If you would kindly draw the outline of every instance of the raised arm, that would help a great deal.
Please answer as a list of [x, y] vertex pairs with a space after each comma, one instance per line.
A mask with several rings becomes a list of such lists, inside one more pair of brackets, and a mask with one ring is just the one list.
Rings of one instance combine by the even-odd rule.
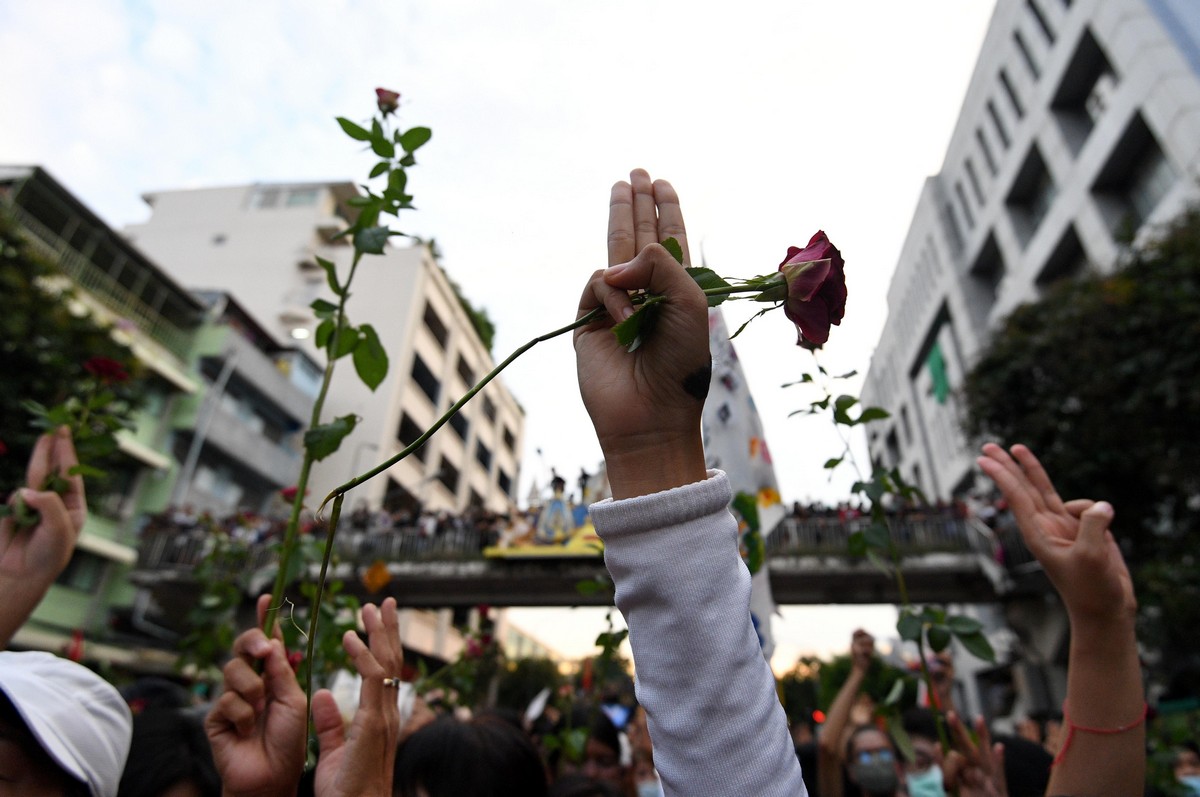
[[[580, 302], [580, 315], [603, 305], [609, 316], [575, 332], [579, 386], [603, 450], [614, 499], [593, 505], [592, 517], [605, 545], [605, 560], [616, 584], [616, 602], [628, 624], [636, 668], [638, 699], [646, 709], [657, 765], [666, 795], [737, 794], [802, 796], [806, 793], [772, 674], [760, 650], [749, 612], [750, 577], [737, 552], [737, 525], [727, 509], [731, 491], [723, 473], [705, 470], [700, 420], [711, 372], [705, 296], [658, 241], [676, 237], [687, 257], [687, 241], [677, 196], [671, 186], [638, 170], [611, 191], [608, 270], [593, 274]], [[654, 334], [632, 353], [618, 344], [610, 328], [631, 311], [630, 292], [644, 289], [666, 297]]]
[[1026, 446], [1014, 445], [1009, 453], [996, 444], [987, 444], [979, 461], [981, 468], [999, 486], [1015, 516], [1025, 544], [1037, 558], [1064, 602], [1070, 622], [1071, 634], [1062, 748], [1053, 766], [1048, 793], [1058, 795], [1140, 795], [1145, 785], [1144, 721], [1146, 708], [1134, 627], [1137, 606], [1128, 569], [1109, 528], [1114, 513], [1109, 503], [1086, 500], [1063, 502], [1041, 464]]
[[[18, 493], [26, 506], [41, 515], [36, 527], [20, 529], [10, 516], [0, 520], [0, 595], [4, 596], [0, 606], [0, 649], [5, 648], [15, 633], [33, 612], [49, 588], [69, 562], [87, 515], [82, 476], [67, 473], [78, 463], [69, 430], [63, 427], [53, 433], [41, 436], [34, 447], [27, 469], [26, 486], [12, 496], [10, 506], [15, 502]], [[65, 477], [67, 489], [62, 495], [45, 488], [48, 477], [53, 475]]]
[[851, 663], [850, 672], [832, 702], [818, 739], [819, 758], [818, 773], [821, 794], [825, 797], [836, 797], [842, 793], [843, 785], [842, 767], [845, 762], [845, 742], [851, 710], [859, 694], [874, 655], [874, 638], [863, 629], [853, 631], [850, 651]]

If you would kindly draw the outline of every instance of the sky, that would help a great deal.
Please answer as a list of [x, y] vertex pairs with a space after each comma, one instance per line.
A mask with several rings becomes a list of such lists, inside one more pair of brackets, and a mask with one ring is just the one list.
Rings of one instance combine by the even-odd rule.
[[[340, 132], [333, 117], [369, 118], [377, 85], [402, 92], [400, 124], [433, 128], [407, 184], [418, 210], [401, 217], [398, 230], [437, 240], [447, 272], [496, 323], [496, 360], [531, 338], [571, 321], [587, 275], [605, 265], [608, 188], [638, 166], [672, 182], [680, 194], [694, 256], [724, 276], [745, 277], [774, 272], [787, 249], [823, 228], [845, 257], [849, 296], [845, 319], [820, 356], [830, 373], [859, 372], [837, 390], [857, 394], [888, 311], [885, 293], [924, 179], [938, 171], [995, 1], [991, 0], [752, 0], [735, 4], [669, 0], [410, 0], [406, 1], [44, 0], [0, 4], [0, 51], [16, 69], [0, 86], [0, 163], [39, 164], [117, 229], [149, 218], [141, 194], [154, 190], [273, 181], [364, 180], [375, 159]], [[820, 467], [844, 448], [828, 419], [788, 415], [818, 396], [782, 386], [812, 368], [812, 356], [795, 345], [795, 328], [777, 311], [753, 322], [736, 344], [763, 422], [785, 501], [843, 500], [856, 476], [848, 466], [831, 476]], [[570, 475], [600, 462], [600, 451], [575, 387], [573, 351], [568, 335], [534, 347], [503, 378], [527, 412], [521, 496], [547, 481], [550, 466]], [[796, 642], [781, 634], [781, 651], [827, 645], [821, 623], [786, 620], [776, 626], [797, 625]], [[844, 650], [852, 627], [830, 620], [829, 645]], [[736, 304], [726, 314], [734, 330], [754, 309]]]

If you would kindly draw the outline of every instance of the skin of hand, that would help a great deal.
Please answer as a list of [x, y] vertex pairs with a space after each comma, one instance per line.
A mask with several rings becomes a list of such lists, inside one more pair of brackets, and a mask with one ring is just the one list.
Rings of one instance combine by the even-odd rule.
[[1039, 561], [1062, 598], [1073, 621], [1108, 620], [1115, 615], [1133, 620], [1137, 608], [1131, 578], [1119, 549], [1108, 527], [1113, 517], [1112, 507], [1108, 503], [1088, 500], [1062, 501], [1041, 464], [1026, 446], [1013, 445], [1011, 455], [998, 445], [989, 443], [983, 447], [984, 456], [979, 458], [980, 467], [999, 487], [1015, 516], [1025, 544]]
[[[0, 650], [4, 647], [36, 607], [49, 587], [68, 564], [87, 516], [87, 509], [82, 476], [65, 474], [78, 463], [69, 428], [61, 427], [55, 433], [41, 436], [36, 443], [27, 467], [26, 486], [18, 492], [26, 505], [39, 512], [41, 521], [31, 529], [18, 529], [11, 518], [0, 519], [0, 593], [5, 596], [4, 607], [0, 614]], [[61, 474], [66, 479], [67, 489], [63, 495], [40, 488], [51, 474]], [[14, 492], [10, 505], [17, 499]]]
[[949, 712], [946, 717], [953, 748], [942, 764], [944, 787], [948, 793], [956, 793], [961, 797], [1008, 797], [1004, 769], [1004, 752], [1002, 743], [993, 744], [986, 723], [982, 717], [976, 718], [975, 725], [976, 743], [956, 712]]
[[[683, 248], [685, 265], [689, 263], [687, 239], [677, 194], [668, 182], [651, 180], [646, 171], [633, 170], [629, 183], [617, 182], [611, 190], [608, 235], [608, 269], [593, 273], [581, 297], [578, 317], [600, 306], [607, 310], [607, 316], [577, 330], [574, 335], [580, 391], [603, 450], [614, 499], [653, 493], [707, 478], [699, 424], [711, 373], [706, 299], [699, 287], [659, 242], [673, 236]], [[642, 290], [665, 296], [653, 335], [632, 353], [619, 344], [610, 328], [633, 312], [629, 293]]]
[[[306, 698], [287, 659], [286, 650], [280, 638], [268, 640], [258, 626], [244, 632], [235, 640], [232, 659], [224, 668], [224, 692], [206, 718], [205, 727], [226, 797], [290, 797], [294, 795], [305, 765]], [[257, 606], [260, 627], [270, 602], [270, 595], [259, 597]], [[262, 674], [255, 672], [254, 662], [262, 662]]]
[[362, 680], [359, 705], [348, 730], [344, 728], [342, 717], [329, 690], [319, 690], [312, 699], [313, 721], [320, 747], [320, 756], [315, 775], [315, 794], [319, 797], [389, 797], [392, 793], [392, 778], [400, 728], [400, 719], [396, 691], [382, 684], [385, 677], [398, 677], [404, 664], [395, 600], [388, 597], [379, 608], [369, 604], [363, 606], [362, 618], [369, 642], [365, 644], [353, 630], [345, 634], [343, 644]]
[[868, 670], [874, 655], [874, 639], [872, 635], [861, 629], [853, 632], [850, 652], [852, 668], [864, 671]]
[[1041, 564], [1066, 606], [1071, 628], [1067, 691], [1064, 712], [1074, 727], [1104, 729], [1107, 733], [1075, 732], [1051, 772], [1048, 794], [1124, 795], [1142, 793], [1145, 768], [1145, 699], [1134, 627], [1137, 605], [1129, 572], [1109, 527], [1114, 513], [1109, 503], [1086, 500], [1063, 502], [1038, 460], [1026, 446], [1014, 445], [1010, 454], [996, 444], [985, 445], [979, 465], [1001, 490], [1015, 516], [1025, 543]]

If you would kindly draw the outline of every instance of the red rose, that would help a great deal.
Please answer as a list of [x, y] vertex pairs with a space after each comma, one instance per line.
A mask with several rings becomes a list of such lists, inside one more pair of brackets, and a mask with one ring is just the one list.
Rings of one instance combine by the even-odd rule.
[[121, 383], [129, 380], [130, 376], [122, 363], [107, 357], [97, 356], [89, 359], [83, 364], [83, 369], [104, 384]]
[[394, 112], [398, 109], [400, 94], [397, 92], [382, 88], [376, 88], [377, 102], [378, 108], [384, 115], [388, 115]]
[[[280, 495], [285, 502], [294, 502], [298, 492], [298, 486], [295, 485], [280, 489]], [[307, 489], [305, 495], [309, 495]]]
[[785, 304], [785, 315], [798, 326], [798, 344], [818, 348], [827, 342], [831, 325], [839, 325], [844, 315], [847, 293], [844, 271], [844, 261], [839, 251], [829, 240], [823, 231], [818, 231], [804, 249], [789, 247], [787, 255], [778, 269], [784, 273], [787, 284], [787, 298]]

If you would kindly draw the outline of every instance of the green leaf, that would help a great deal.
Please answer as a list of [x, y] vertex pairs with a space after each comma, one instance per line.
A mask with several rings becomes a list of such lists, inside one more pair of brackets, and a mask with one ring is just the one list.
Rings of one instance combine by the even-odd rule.
[[[331, 359], [337, 360], [355, 351], [361, 340], [359, 330], [346, 322], [340, 329], [337, 336], [336, 349], [330, 352]], [[332, 339], [329, 345], [333, 345]]]
[[927, 636], [931, 648], [936, 652], [942, 652], [947, 648], [951, 640], [951, 634], [948, 628], [943, 625], [933, 625], [928, 629]]
[[628, 352], [633, 352], [648, 339], [657, 323], [659, 309], [657, 303], [647, 303], [637, 308], [632, 316], [613, 326], [613, 332], [616, 336], [619, 344], [626, 348]]
[[857, 375], [857, 370], [853, 370], [837, 376], [831, 377], [834, 379], [847, 379]]
[[982, 629], [982, 624], [974, 618], [961, 615], [955, 615], [947, 617], [946, 622], [950, 630], [957, 636], [968, 634], [979, 633]]
[[370, 178], [378, 177], [388, 171], [391, 167], [390, 161], [386, 160], [379, 162], [374, 166], [369, 174]]
[[384, 248], [389, 236], [389, 229], [385, 226], [374, 226], [359, 230], [355, 233], [353, 242], [356, 249], [367, 254], [383, 254]]
[[830, 458], [824, 463], [823, 468], [826, 469], [833, 469], [839, 466], [843, 460], [843, 458]]
[[660, 243], [672, 256], [681, 266], [684, 262], [684, 258], [682, 248], [678, 240], [673, 237], [669, 237]]
[[855, 422], [848, 416], [847, 411], [858, 402], [857, 398], [847, 395], [839, 395], [834, 402], [834, 417], [835, 423], [845, 425], [854, 425]]
[[889, 692], [884, 701], [884, 704], [890, 706], [898, 704], [904, 693], [905, 687], [905, 683], [903, 678], [896, 678]]
[[337, 280], [336, 265], [332, 262], [318, 256], [314, 258], [318, 264], [326, 273], [329, 286], [335, 295], [342, 296], [344, 291]]
[[864, 409], [855, 423], [859, 424], [868, 423], [873, 421], [882, 420], [890, 417], [890, 413], [883, 409], [878, 407], [869, 407]]
[[407, 175], [405, 171], [401, 169], [393, 170], [389, 175], [388, 186], [384, 196], [395, 201], [402, 201], [406, 195], [404, 193], [407, 181]]
[[326, 300], [318, 298], [311, 303], [310, 307], [318, 318], [325, 319], [331, 318], [336, 315], [338, 309], [336, 305]]
[[416, 162], [414, 157], [410, 152], [400, 159], [399, 164], [402, 167], [409, 167], [414, 166]]
[[346, 134], [353, 139], [360, 141], [370, 141], [371, 135], [366, 129], [343, 117], [337, 117], [336, 120]]
[[423, 127], [414, 127], [405, 132], [399, 139], [400, 145], [406, 153], [412, 153], [430, 140], [432, 136], [431, 128]]
[[898, 618], [896, 628], [901, 639], [907, 641], [917, 641], [920, 637], [922, 629], [922, 621], [908, 610], [902, 610]]
[[[711, 269], [703, 267], [690, 267], [685, 270], [702, 290], [722, 288], [729, 287], [729, 283], [719, 276]], [[708, 306], [712, 307], [717, 306], [730, 297], [726, 295], [713, 295], [707, 297]], [[668, 239], [669, 242], [675, 239]]]
[[371, 147], [374, 152], [381, 157], [388, 158], [394, 157], [395, 153], [395, 148], [393, 144], [385, 138], [376, 138], [372, 137], [371, 142]]
[[879, 550], [885, 550], [889, 547], [890, 541], [890, 531], [886, 525], [877, 523], [873, 523], [864, 530], [864, 534], [868, 547]]
[[848, 551], [851, 556], [861, 557], [866, 555], [868, 548], [864, 534], [860, 531], [856, 531], [851, 534], [848, 539]]
[[315, 345], [319, 348], [325, 348], [335, 328], [334, 320], [330, 319], [326, 319], [319, 324], [316, 330], [315, 337]]
[[304, 446], [314, 461], [320, 461], [332, 454], [338, 449], [343, 439], [353, 431], [358, 418], [352, 414], [348, 414], [332, 421], [309, 429], [304, 436]]
[[68, 475], [79, 475], [88, 478], [104, 478], [107, 474], [107, 472], [97, 467], [85, 464], [78, 464], [68, 469]]
[[381, 343], [375, 329], [369, 324], [362, 324], [359, 328], [360, 340], [353, 350], [353, 363], [360, 378], [373, 392], [381, 384], [388, 370], [388, 356]]
[[995, 662], [995, 652], [987, 638], [980, 632], [969, 634], [958, 634], [957, 636], [960, 642], [966, 650], [978, 658], [987, 662]]
[[583, 596], [590, 596], [598, 593], [605, 589], [605, 585], [601, 581], [594, 579], [582, 580], [576, 583], [575, 588], [578, 593]]
[[869, 549], [866, 554], [869, 562], [877, 569], [884, 574], [890, 577], [894, 576], [893, 568], [891, 564], [880, 556], [876, 550]]

